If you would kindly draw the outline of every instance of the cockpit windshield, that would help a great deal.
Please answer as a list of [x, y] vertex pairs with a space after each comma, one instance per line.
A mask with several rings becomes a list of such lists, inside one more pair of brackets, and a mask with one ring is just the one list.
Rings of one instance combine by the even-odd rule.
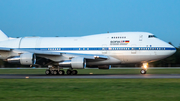
[[148, 38], [156, 38], [156, 36], [154, 35], [149, 35]]

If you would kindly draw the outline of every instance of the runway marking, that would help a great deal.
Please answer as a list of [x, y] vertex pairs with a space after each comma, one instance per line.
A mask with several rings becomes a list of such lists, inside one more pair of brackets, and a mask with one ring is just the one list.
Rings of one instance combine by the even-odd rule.
[[27, 79], [30, 77], [25, 77]]

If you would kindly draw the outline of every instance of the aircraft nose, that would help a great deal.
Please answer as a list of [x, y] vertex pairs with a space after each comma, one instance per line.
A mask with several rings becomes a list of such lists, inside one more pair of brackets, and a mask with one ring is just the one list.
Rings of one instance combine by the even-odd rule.
[[169, 55], [173, 55], [176, 51], [176, 48], [173, 46], [169, 44], [169, 48], [170, 46], [169, 51], [170, 49], [169, 54]]
[[172, 54], [173, 54], [177, 51], [175, 47], [173, 47], [173, 49]]

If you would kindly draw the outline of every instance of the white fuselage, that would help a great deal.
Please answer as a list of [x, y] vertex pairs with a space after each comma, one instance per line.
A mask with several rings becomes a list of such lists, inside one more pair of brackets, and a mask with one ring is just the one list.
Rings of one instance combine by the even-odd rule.
[[[11, 39], [4, 41], [0, 42], [0, 47], [4, 47], [8, 48], [19, 49], [26, 51], [31, 50], [37, 50], [53, 52], [75, 53], [86, 54], [100, 54], [108, 56], [110, 59], [106, 61], [99, 62], [97, 61], [92, 63], [95, 64], [109, 64], [130, 63], [136, 63], [140, 62], [142, 63], [147, 62], [151, 62], [159, 60], [167, 57], [173, 54], [176, 50], [174, 47], [167, 43], [157, 38], [155, 38], [153, 34], [145, 32], [120, 32], [118, 33], [114, 33], [100, 34], [87, 36], [79, 37], [28, 37]], [[67, 59], [68, 61], [68, 58], [45, 56], [45, 57], [49, 58], [54, 61], [62, 61], [62, 59]], [[9, 57], [13, 55], [17, 55], [19, 54], [11, 53], [6, 54], [1, 53], [1, 59], [4, 59]], [[91, 64], [90, 61], [89, 64]]]

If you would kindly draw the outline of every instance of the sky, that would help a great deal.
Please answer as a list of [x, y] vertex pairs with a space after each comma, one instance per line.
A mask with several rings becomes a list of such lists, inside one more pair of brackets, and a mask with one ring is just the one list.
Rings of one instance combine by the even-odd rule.
[[175, 47], [180, 46], [180, 0], [0, 0], [0, 29], [10, 37], [40, 36], [45, 37], [52, 37], [57, 36], [62, 37], [81, 36], [97, 34], [111, 32], [127, 32], [134, 31], [149, 32], [155, 34], [159, 38], [167, 42], [171, 42]]

